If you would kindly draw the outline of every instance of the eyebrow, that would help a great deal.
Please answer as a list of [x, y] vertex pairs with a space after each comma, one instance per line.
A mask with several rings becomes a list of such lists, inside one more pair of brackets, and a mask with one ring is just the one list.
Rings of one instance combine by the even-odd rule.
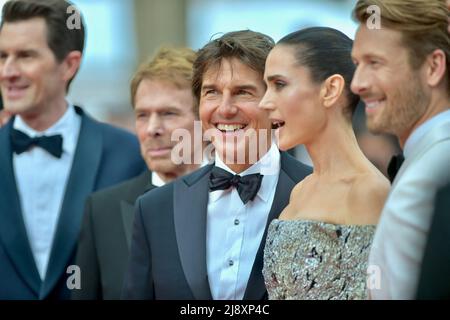
[[274, 74], [276, 75], [271, 75], [267, 77], [267, 81], [270, 81], [268, 82], [274, 81], [274, 80], [279, 78], [283, 78], [283, 76], [278, 74]]
[[[180, 110], [180, 109], [174, 106], [166, 105], [168, 106], [157, 107], [155, 111], [154, 109], [153, 111], [158, 112], [168, 112], [166, 111], [179, 112]], [[145, 107], [143, 108], [137, 107], [133, 110], [135, 110], [135, 112], [144, 112], [148, 111]]]
[[[233, 86], [233, 89], [236, 90], [236, 89], [241, 90], [248, 90], [257, 91], [257, 87], [253, 85], [247, 84], [242, 84], [244, 85], [239, 85]], [[216, 85], [212, 84], [205, 84], [207, 85], [203, 85], [201, 89], [202, 91], [210, 89], [216, 89], [217, 87]]]

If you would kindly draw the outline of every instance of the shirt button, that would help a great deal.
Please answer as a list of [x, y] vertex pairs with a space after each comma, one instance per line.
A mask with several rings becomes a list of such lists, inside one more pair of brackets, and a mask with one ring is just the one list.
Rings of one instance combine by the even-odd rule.
[[228, 266], [233, 266], [234, 265], [234, 261], [233, 260], [229, 260], [228, 264], [230, 265]]
[[235, 219], [234, 221], [234, 225], [236, 225], [236, 226], [240, 224], [240, 223], [239, 219]]

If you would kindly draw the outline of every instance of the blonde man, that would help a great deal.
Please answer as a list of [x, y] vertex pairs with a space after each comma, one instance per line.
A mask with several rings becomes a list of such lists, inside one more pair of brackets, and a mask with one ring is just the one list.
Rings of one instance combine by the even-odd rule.
[[128, 258], [135, 200], [146, 191], [162, 185], [197, 168], [196, 164], [187, 164], [175, 165], [171, 159], [171, 152], [176, 143], [170, 139], [174, 129], [183, 128], [193, 134], [194, 122], [198, 117], [197, 106], [191, 90], [192, 66], [196, 56], [192, 50], [187, 48], [161, 48], [149, 62], [145, 63], [138, 69], [131, 82], [131, 98], [136, 118], [136, 129], [143, 157], [149, 170], [140, 176], [119, 185], [91, 195], [87, 201], [85, 217], [80, 237], [76, 263], [81, 268], [81, 290], [74, 290], [73, 299], [119, 299]]
[[[448, 10], [445, 0], [359, 0], [353, 14], [360, 23], [355, 40], [352, 55], [357, 66], [352, 85], [353, 92], [361, 96], [366, 105], [367, 123], [370, 131], [390, 133], [397, 136], [404, 153], [405, 160], [395, 179], [389, 196], [386, 202], [374, 240], [369, 260], [371, 275], [370, 297], [376, 299], [410, 299], [415, 298], [422, 259], [434, 207], [434, 200], [437, 190], [450, 181], [450, 37], [448, 31]], [[370, 6], [377, 6], [381, 15], [381, 28], [373, 28], [372, 23], [378, 18]]]

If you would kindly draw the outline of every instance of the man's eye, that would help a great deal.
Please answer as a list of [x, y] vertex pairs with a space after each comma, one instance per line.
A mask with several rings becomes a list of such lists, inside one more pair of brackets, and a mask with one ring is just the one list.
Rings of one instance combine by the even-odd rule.
[[250, 95], [250, 92], [249, 92], [245, 90], [238, 90], [237, 94], [240, 95]]
[[163, 112], [162, 115], [165, 116], [172, 116], [177, 114], [175, 112], [167, 111], [168, 112]]
[[137, 119], [142, 119], [147, 117], [148, 116], [144, 113], [137, 113], [136, 116]]
[[217, 91], [213, 89], [209, 89], [204, 91], [204, 96], [213, 95], [217, 93]]

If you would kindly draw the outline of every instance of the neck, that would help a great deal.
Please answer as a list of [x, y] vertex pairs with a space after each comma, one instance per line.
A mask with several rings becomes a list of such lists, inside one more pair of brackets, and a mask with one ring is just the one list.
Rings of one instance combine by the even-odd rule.
[[440, 97], [436, 99], [432, 98], [430, 103], [425, 112], [412, 127], [407, 129], [406, 131], [402, 133], [397, 135], [401, 148], [403, 149], [405, 144], [407, 140], [416, 129], [428, 120], [441, 113], [450, 110], [450, 99], [447, 95], [443, 97]]
[[48, 106], [41, 108], [37, 111], [32, 111], [26, 112], [19, 114], [23, 121], [31, 128], [37, 131], [45, 131], [57, 122], [64, 114], [67, 110], [68, 106], [66, 101], [63, 98], [63, 100]]
[[372, 166], [364, 155], [359, 146], [350, 122], [344, 119], [341, 121], [330, 121], [324, 130], [310, 142], [305, 145], [313, 163], [315, 175], [331, 177], [335, 175], [342, 176], [346, 173], [353, 173], [366, 170], [368, 166]]

